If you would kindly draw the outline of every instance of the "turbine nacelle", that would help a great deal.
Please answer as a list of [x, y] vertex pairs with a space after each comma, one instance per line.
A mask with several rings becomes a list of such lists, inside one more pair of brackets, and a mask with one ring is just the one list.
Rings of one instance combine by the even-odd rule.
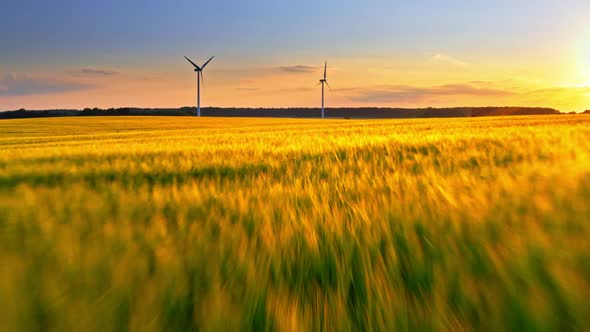
[[188, 57], [185, 56], [185, 59], [193, 65], [195, 69], [194, 71], [197, 72], [203, 71], [205, 68], [214, 57], [214, 56], [212, 57], [208, 60], [201, 66], [199, 66], [188, 58]]

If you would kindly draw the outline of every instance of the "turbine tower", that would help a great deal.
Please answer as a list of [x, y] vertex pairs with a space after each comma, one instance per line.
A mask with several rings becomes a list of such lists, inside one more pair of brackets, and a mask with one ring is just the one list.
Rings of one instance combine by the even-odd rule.
[[323, 120], [325, 117], [325, 109], [324, 105], [325, 105], [324, 99], [325, 93], [324, 89], [324, 85], [326, 85], [331, 89], [328, 83], [327, 78], [327, 61], [326, 61], [324, 69], [324, 74], [323, 79], [320, 79], [318, 85], [322, 84], [322, 103], [321, 116]]
[[204, 86], [204, 78], [203, 71], [207, 65], [214, 57], [212, 57], [207, 61], [200, 67], [197, 65], [187, 57], [185, 55], [185, 59], [191, 63], [194, 67], [195, 68], [194, 70], [197, 74], [197, 116], [200, 117], [200, 109], [201, 111], [200, 104], [200, 89], [201, 79], [202, 81]]

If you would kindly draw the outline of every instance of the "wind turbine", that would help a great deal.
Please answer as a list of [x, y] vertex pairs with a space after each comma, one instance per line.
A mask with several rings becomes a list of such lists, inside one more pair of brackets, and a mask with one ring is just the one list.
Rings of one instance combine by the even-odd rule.
[[200, 67], [197, 65], [187, 57], [185, 55], [185, 59], [191, 63], [194, 67], [195, 68], [194, 70], [197, 74], [197, 116], [200, 117], [200, 109], [201, 111], [200, 104], [200, 87], [201, 79], [203, 82], [203, 86], [204, 84], [204, 78], [203, 71], [208, 64], [214, 57], [212, 57], [207, 61]]
[[325, 118], [324, 97], [325, 94], [324, 89], [324, 85], [326, 85], [331, 89], [328, 83], [327, 78], [327, 61], [326, 61], [324, 69], [324, 74], [323, 79], [320, 79], [318, 85], [322, 84], [322, 105], [321, 116], [323, 120]]

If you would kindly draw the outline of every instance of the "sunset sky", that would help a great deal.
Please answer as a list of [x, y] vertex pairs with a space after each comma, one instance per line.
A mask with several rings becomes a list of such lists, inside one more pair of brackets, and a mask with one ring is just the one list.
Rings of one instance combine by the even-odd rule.
[[87, 1], [75, 0], [3, 0], [0, 6], [0, 110], [102, 107], [168, 107], [191, 106], [195, 104], [195, 75], [190, 64], [183, 59], [184, 54], [201, 64], [212, 55], [217, 56], [206, 69], [202, 102], [204, 106], [290, 107], [319, 107], [321, 88], [316, 86], [324, 59], [328, 61], [331, 91], [326, 96], [327, 106], [441, 107], [450, 106], [544, 106], [566, 111], [590, 110], [590, 0], [420, 0], [410, 1], [376, 0], [354, 1], [347, 0], [297, 1], [271, 0], [192, 1], [118, 0]]

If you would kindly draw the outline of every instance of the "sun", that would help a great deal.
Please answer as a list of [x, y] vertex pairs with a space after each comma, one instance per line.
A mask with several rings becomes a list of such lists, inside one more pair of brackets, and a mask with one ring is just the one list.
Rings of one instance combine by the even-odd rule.
[[586, 51], [584, 53], [584, 58], [582, 61], [581, 76], [582, 74], [583, 79], [582, 79], [586, 86], [590, 86], [590, 46], [588, 46]]
[[580, 87], [590, 87], [590, 28], [585, 31], [581, 32], [576, 40], [572, 49], [573, 53], [570, 56], [572, 67], [571, 66], [573, 76], [571, 77], [573, 85]]
[[590, 86], [590, 33], [588, 33], [587, 36], [589, 38], [585, 38], [583, 43], [581, 45], [581, 50], [580, 55], [581, 57], [579, 61], [580, 65], [580, 74], [585, 86]]

